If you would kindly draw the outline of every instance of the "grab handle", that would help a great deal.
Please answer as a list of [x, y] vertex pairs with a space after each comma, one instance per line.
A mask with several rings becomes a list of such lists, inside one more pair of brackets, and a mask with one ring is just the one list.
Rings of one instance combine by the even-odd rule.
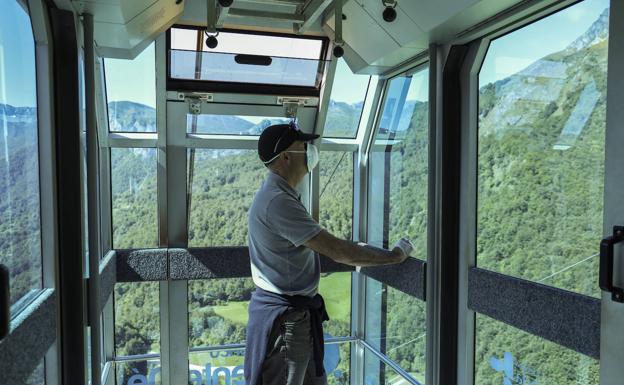
[[624, 303], [624, 289], [619, 287], [614, 286], [613, 280], [614, 260], [614, 245], [620, 242], [624, 241], [624, 226], [614, 226], [613, 231], [613, 235], [605, 238], [601, 241], [600, 248], [600, 265], [599, 284], [601, 289], [612, 293], [612, 298], [614, 301]]
[[7, 267], [1, 264], [0, 265], [0, 340], [4, 339], [9, 333], [10, 325], [10, 299], [9, 276], [9, 271]]

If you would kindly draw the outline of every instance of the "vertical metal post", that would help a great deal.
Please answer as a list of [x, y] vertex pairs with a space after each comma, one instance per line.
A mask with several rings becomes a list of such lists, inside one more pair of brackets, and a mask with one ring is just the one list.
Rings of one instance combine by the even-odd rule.
[[457, 385], [458, 294], [459, 254], [459, 215], [461, 151], [461, 127], [462, 97], [461, 91], [457, 85], [461, 79], [460, 73], [468, 50], [468, 46], [452, 46], [445, 62], [442, 79], [442, 103], [441, 107], [443, 116], [440, 139], [441, 150], [440, 167], [441, 172], [440, 185], [440, 220], [439, 224], [440, 238], [440, 316], [439, 320], [440, 330], [439, 346], [440, 362], [446, 362], [445, 368], [439, 372], [439, 385]]
[[[54, 96], [52, 80], [52, 57], [50, 19], [46, 5], [40, 0], [28, 0], [28, 7], [34, 34], [37, 78], [37, 107], [39, 158], [39, 168], [41, 216], [41, 228], [46, 230], [41, 233], [41, 249], [43, 280], [43, 287], [57, 289], [59, 286], [58, 277], [57, 226], [55, 175], [54, 118], [53, 108], [54, 102]], [[55, 385], [59, 384], [61, 371], [59, 359], [60, 353], [58, 338], [45, 355], [45, 381], [47, 385]], [[57, 310], [57, 336], [60, 335], [60, 318]]]
[[[368, 211], [368, 198], [369, 152], [376, 122], [380, 110], [383, 91], [385, 86], [385, 81], [373, 76], [370, 81], [358, 131], [358, 150], [354, 170], [354, 187], [355, 191], [353, 225], [354, 241], [369, 241], [367, 225]], [[352, 296], [352, 335], [361, 339], [365, 339], [366, 307], [366, 278], [358, 272], [353, 273]], [[364, 383], [365, 367], [365, 348], [359, 343], [353, 346], [351, 362], [351, 385], [359, 385]]]
[[99, 151], [96, 114], [95, 109], [96, 104], [95, 95], [95, 57], [93, 16], [89, 14], [83, 14], [83, 21], [84, 28], [85, 76], [86, 114], [87, 168], [88, 234], [89, 279], [88, 284], [88, 308], [90, 325], [91, 361], [92, 385], [100, 385], [101, 379], [101, 339], [100, 295], [100, 287], [99, 264], [100, 258], [99, 233], [99, 188], [98, 173], [99, 169], [98, 156]]
[[[331, 93], [334, 81], [337, 64], [337, 60], [331, 60], [327, 65], [324, 78], [322, 83], [321, 96], [319, 101], [319, 105], [317, 110], [316, 119], [313, 133], [320, 135], [322, 137], [313, 142], [322, 150], [322, 138], [324, 131], [328, 108], [331, 96]], [[320, 166], [314, 169], [311, 176], [311, 211], [310, 211], [313, 218], [318, 221], [320, 209], [319, 203], [320, 175]]]
[[50, 8], [52, 31], [54, 47], [54, 96], [55, 124], [56, 168], [58, 230], [59, 284], [58, 290], [60, 301], [61, 323], [60, 342], [62, 358], [62, 381], [64, 385], [85, 384], [85, 360], [84, 343], [85, 339], [84, 298], [84, 291], [81, 218], [83, 213], [75, 209], [75, 204], [81, 200], [80, 174], [79, 111], [77, 47], [75, 19], [72, 12]]
[[432, 44], [429, 48], [429, 120], [428, 193], [428, 215], [427, 219], [428, 227], [426, 285], [426, 297], [427, 320], [426, 379], [425, 384], [435, 384], [439, 379], [438, 373], [440, 366], [440, 360], [438, 359], [439, 321], [439, 233], [438, 229], [439, 217], [439, 178], [439, 132], [438, 128], [441, 120], [440, 96], [442, 67], [443, 61], [440, 47]]

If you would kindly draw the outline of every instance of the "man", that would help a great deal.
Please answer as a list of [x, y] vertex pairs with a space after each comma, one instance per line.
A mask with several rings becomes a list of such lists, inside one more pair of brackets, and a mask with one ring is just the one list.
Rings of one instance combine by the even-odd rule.
[[251, 262], [252, 277], [257, 289], [253, 294], [249, 308], [249, 321], [247, 329], [247, 346], [245, 356], [245, 376], [247, 385], [307, 385], [327, 383], [323, 367], [323, 339], [322, 322], [328, 319], [322, 297], [317, 293], [320, 276], [320, 265], [318, 253], [324, 254], [335, 261], [354, 266], [364, 266], [400, 263], [407, 258], [412, 249], [411, 243], [404, 238], [390, 251], [367, 247], [337, 238], [322, 228], [309, 214], [300, 200], [300, 196], [295, 188], [318, 163], [318, 150], [310, 142], [319, 136], [301, 133], [295, 123], [269, 126], [260, 136], [258, 146], [259, 158], [269, 169], [267, 179], [256, 195], [249, 211], [249, 225], [248, 240]]

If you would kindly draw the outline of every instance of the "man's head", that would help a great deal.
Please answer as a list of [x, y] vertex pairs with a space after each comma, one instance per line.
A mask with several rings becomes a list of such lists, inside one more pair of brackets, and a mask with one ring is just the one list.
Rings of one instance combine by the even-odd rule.
[[318, 154], [315, 148], [308, 142], [319, 137], [318, 135], [306, 134], [300, 131], [294, 122], [289, 124], [283, 124], [273, 125], [265, 129], [260, 136], [258, 144], [258, 153], [261, 160], [267, 167], [289, 180], [298, 183], [302, 180], [305, 175], [309, 172], [308, 167], [313, 168], [318, 158]]

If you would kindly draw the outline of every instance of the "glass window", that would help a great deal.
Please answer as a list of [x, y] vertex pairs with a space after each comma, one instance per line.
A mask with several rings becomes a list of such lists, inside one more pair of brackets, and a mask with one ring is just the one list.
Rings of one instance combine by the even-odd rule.
[[37, 98], [35, 62], [35, 45], [30, 18], [25, 8], [16, 1], [3, 1], [0, 16], [0, 251], [0, 263], [6, 266], [10, 273], [10, 302], [14, 316], [27, 304], [32, 292], [42, 287], [40, 200]]
[[[191, 351], [189, 355], [189, 385], [216, 384], [236, 385], [244, 383], [244, 349], [223, 349], [225, 350], [199, 351]], [[351, 348], [350, 343], [343, 343], [341, 344], [326, 344], [324, 365], [326, 372], [328, 381], [328, 385], [350, 385], [349, 378], [350, 352]]]
[[115, 356], [129, 356], [156, 353], [160, 353], [159, 282], [130, 282], [116, 284], [114, 293], [115, 329]]
[[208, 352], [190, 352], [189, 357], [189, 385], [217, 384], [234, 385], [244, 384], [244, 359], [245, 349], [229, 349], [227, 350], [215, 350]]
[[[189, 347], [203, 347], [245, 343], [245, 330], [248, 319], [248, 307], [252, 292], [256, 289], [251, 278], [230, 278], [224, 279], [191, 280], [188, 285], [189, 321]], [[351, 272], [345, 273], [331, 273], [322, 275], [318, 291], [324, 296], [331, 320], [325, 323], [325, 332], [327, 338], [350, 336], [351, 300]]]
[[193, 280], [188, 282], [189, 332], [189, 347], [203, 347], [245, 343], [245, 333], [248, 317], [248, 304], [255, 287], [251, 278], [235, 278], [233, 279], [219, 279]]
[[351, 152], [343, 152], [323, 151], [320, 153], [319, 172], [320, 176], [319, 205], [320, 212], [319, 223], [332, 234], [343, 239], [352, 240], [353, 196], [353, 186], [354, 154]]
[[415, 379], [423, 385], [425, 380], [426, 354], [426, 304], [418, 299], [370, 278], [366, 278], [366, 315], [365, 338], [370, 344], [399, 365]]
[[156, 180], [157, 166], [156, 149], [150, 148], [111, 148], [111, 157], [112, 205], [113, 239], [113, 247], [117, 249], [126, 248], [143, 248], [158, 247], [157, 191]]
[[284, 124], [289, 123], [292, 119], [281, 117], [247, 116], [239, 115], [199, 115], [187, 114], [187, 133], [222, 135], [236, 135], [259, 136], [265, 128], [275, 124]]
[[[324, 299], [330, 320], [323, 323], [325, 339], [326, 338], [351, 336], [351, 304], [352, 272], [337, 272], [335, 273], [322, 273], [319, 285], [319, 293]], [[328, 383], [331, 385], [345, 385], [349, 384], [351, 343], [342, 343], [340, 344], [325, 344], [325, 368], [327, 373]]]
[[350, 365], [351, 359], [352, 343], [342, 343], [336, 344], [326, 343], [324, 347], [324, 352], [325, 356], [324, 363], [324, 368], [326, 373], [328, 385], [350, 385]]
[[159, 359], [151, 359], [149, 360], [115, 362], [116, 384], [119, 385], [135, 385], [139, 384], [152, 385], [162, 385], [162, 371], [161, 364]]
[[221, 82], [267, 84], [312, 87], [318, 87], [322, 78], [324, 63], [321, 59], [323, 40], [317, 39], [228, 32], [220, 32], [217, 38], [219, 43], [215, 49], [209, 49], [204, 44], [206, 36], [201, 32], [173, 28], [171, 32], [171, 42], [169, 74], [170, 78]]
[[411, 256], [426, 260], [428, 191], [428, 69], [422, 69], [413, 74], [392, 79], [387, 87], [383, 110], [370, 157], [371, 180], [369, 190], [369, 243], [382, 247], [391, 247], [399, 238], [408, 237], [416, 247]]
[[542, 384], [599, 384], [599, 361], [567, 349], [548, 341], [532, 335], [483, 315], [477, 314], [476, 319], [475, 378], [475, 384], [484, 385], [517, 384], [535, 385]]
[[296, 37], [290, 37], [270, 35], [229, 32], [220, 32], [217, 37], [218, 41], [218, 46], [213, 49], [208, 48], [204, 43], [206, 38], [203, 31], [200, 30], [173, 28], [171, 30], [171, 48], [174, 50], [197, 50], [198, 35], [200, 39], [199, 42], [203, 51], [236, 54], [263, 55], [273, 56], [287, 58], [320, 59], [324, 42], [320, 39], [315, 39]]
[[133, 60], [115, 59], [105, 59], [106, 94], [108, 106], [109, 130], [119, 132], [156, 132], [155, 62], [155, 45], [151, 44]]
[[334, 81], [332, 87], [323, 136], [328, 137], [355, 138], [356, 136], [370, 79], [370, 76], [353, 74], [349, 67], [343, 59], [338, 59]]
[[609, 2], [605, 0], [586, 0], [492, 42], [479, 75], [478, 191], [477, 258], [479, 267], [588, 295], [599, 297], [597, 240], [602, 238], [607, 60]]
[[[364, 356], [365, 368], [364, 380], [363, 385], [388, 385], [409, 384], [413, 382], [413, 379], [409, 381], [390, 367], [380, 360], [374, 354], [368, 350], [365, 350]], [[424, 382], [418, 381], [419, 383], [424, 385]]]
[[307, 87], [318, 87], [322, 78], [323, 70], [323, 62], [318, 60], [272, 57], [265, 57], [261, 59], [266, 61], [264, 65], [248, 64], [241, 61], [241, 55], [211, 52], [177, 51], [171, 50], [170, 55], [171, 70], [170, 77], [176, 79], [184, 79], [249, 84], [262, 84], [285, 85]]
[[247, 214], [257, 190], [261, 185], [266, 176], [267, 168], [261, 163], [255, 150], [220, 150], [188, 149], [189, 163], [188, 177], [190, 194], [188, 199], [189, 215], [189, 230], [189, 247], [223, 246], [245, 246], [247, 242], [247, 235], [248, 223]]

